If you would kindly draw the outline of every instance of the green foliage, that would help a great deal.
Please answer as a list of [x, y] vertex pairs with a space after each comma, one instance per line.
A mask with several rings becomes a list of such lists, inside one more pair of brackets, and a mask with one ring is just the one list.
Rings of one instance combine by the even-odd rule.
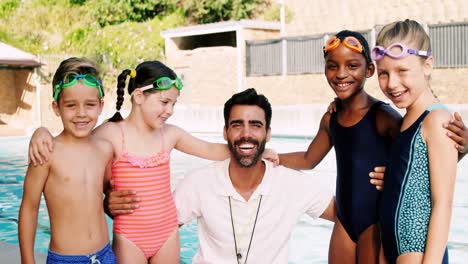
[[208, 23], [231, 20], [236, 20], [248, 18], [252, 15], [258, 6], [258, 5], [264, 1], [258, 0], [206, 0], [202, 1], [198, 0], [186, 0], [181, 2], [185, 15], [194, 23]]
[[69, 3], [72, 5], [81, 5], [85, 4], [87, 0], [69, 0]]
[[39, 56], [50, 55], [49, 57], [63, 59], [71, 55], [76, 56], [86, 56], [100, 63], [102, 67], [105, 87], [115, 87], [116, 76], [122, 69], [134, 67], [144, 60], [162, 59], [164, 55], [164, 40], [160, 35], [160, 31], [193, 23], [207, 23], [248, 18], [261, 13], [260, 8], [266, 6], [269, 1], [263, 0], [108, 0], [0, 0], [0, 41]]
[[[163, 49], [164, 45], [164, 40], [160, 35], [160, 31], [170, 28], [176, 27], [184, 21], [182, 16], [175, 13], [160, 19], [158, 18], [142, 23], [127, 22], [112, 26], [108, 26], [104, 28], [78, 28], [72, 33], [68, 35], [64, 44], [64, 50], [68, 46], [73, 45], [74, 49], [78, 50], [83, 54], [96, 59], [99, 63], [110, 64], [119, 68], [126, 68], [133, 67], [144, 60], [153, 59], [161, 59], [164, 55]], [[80, 39], [77, 46], [76, 39]]]
[[18, 8], [20, 4], [20, 0], [1, 0], [0, 3], [0, 18], [4, 18], [8, 16]]
[[101, 27], [118, 24], [128, 21], [142, 22], [153, 18], [157, 16], [161, 16], [169, 14], [175, 10], [175, 0], [116, 0], [103, 1], [101, 0], [90, 0], [88, 6], [91, 7], [91, 14], [96, 17], [98, 22]]
[[[265, 11], [264, 15], [264, 19], [268, 21], [280, 21], [280, 5], [276, 3], [272, 5]], [[293, 13], [291, 9], [286, 5], [285, 6], [285, 22], [287, 23], [291, 22], [293, 17]]]
[[116, 0], [0, 0], [0, 40], [21, 49], [36, 55], [57, 54], [72, 54], [78, 56], [86, 56], [96, 60], [108, 69], [120, 69], [133, 67], [144, 60], [161, 59], [164, 55], [164, 41], [160, 34], [161, 30], [182, 26], [191, 23], [207, 23], [248, 18], [259, 12], [259, 7], [265, 5], [267, 0]]

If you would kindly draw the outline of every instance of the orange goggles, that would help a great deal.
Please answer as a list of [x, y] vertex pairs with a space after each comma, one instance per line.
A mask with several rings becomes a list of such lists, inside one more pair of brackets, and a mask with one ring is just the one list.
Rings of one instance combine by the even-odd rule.
[[363, 51], [363, 47], [359, 40], [354, 37], [350, 36], [347, 37], [343, 39], [343, 41], [335, 36], [327, 40], [326, 44], [323, 49], [324, 53], [326, 53], [330, 51], [335, 49], [342, 43], [348, 48], [353, 51], [358, 53], [362, 53]]

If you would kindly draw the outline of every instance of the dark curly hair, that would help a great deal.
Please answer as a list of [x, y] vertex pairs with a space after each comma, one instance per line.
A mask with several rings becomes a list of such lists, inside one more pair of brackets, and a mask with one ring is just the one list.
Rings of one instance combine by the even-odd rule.
[[232, 108], [236, 105], [254, 105], [258, 106], [263, 109], [265, 113], [266, 125], [266, 129], [270, 128], [272, 114], [272, 110], [271, 105], [266, 97], [262, 94], [258, 94], [254, 88], [250, 88], [238, 93], [234, 94], [224, 105], [224, 114], [225, 126], [228, 127], [229, 125], [228, 123]]

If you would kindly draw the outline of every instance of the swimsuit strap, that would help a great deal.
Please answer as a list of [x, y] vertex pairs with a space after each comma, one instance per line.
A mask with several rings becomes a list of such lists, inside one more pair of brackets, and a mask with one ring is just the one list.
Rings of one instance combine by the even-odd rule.
[[380, 106], [385, 104], [387, 104], [382, 101], [378, 101], [373, 104], [371, 106], [369, 110], [370, 111], [372, 110], [373, 111], [377, 110]]
[[434, 104], [428, 107], [427, 110], [428, 112], [429, 110], [429, 112], [433, 110], [443, 108], [441, 109], [449, 110], [446, 106], [440, 103], [436, 103], [438, 104]]
[[162, 147], [161, 151], [164, 152], [165, 152], [165, 141], [164, 137], [163, 128], [161, 128], [160, 131], [162, 143], [161, 144], [161, 149]]
[[126, 151], [126, 147], [124, 133], [123, 125], [121, 124], [119, 124], [119, 128], [120, 126], [122, 141], [121, 139], [122, 145], [122, 152], [125, 152]]

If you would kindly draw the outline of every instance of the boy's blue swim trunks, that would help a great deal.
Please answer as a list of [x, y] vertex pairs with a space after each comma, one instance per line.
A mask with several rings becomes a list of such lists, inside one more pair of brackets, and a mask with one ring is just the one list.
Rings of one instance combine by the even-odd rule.
[[107, 243], [105, 247], [97, 252], [92, 254], [86, 255], [63, 255], [55, 253], [49, 250], [47, 258], [47, 264], [116, 264], [116, 258], [109, 243]]

